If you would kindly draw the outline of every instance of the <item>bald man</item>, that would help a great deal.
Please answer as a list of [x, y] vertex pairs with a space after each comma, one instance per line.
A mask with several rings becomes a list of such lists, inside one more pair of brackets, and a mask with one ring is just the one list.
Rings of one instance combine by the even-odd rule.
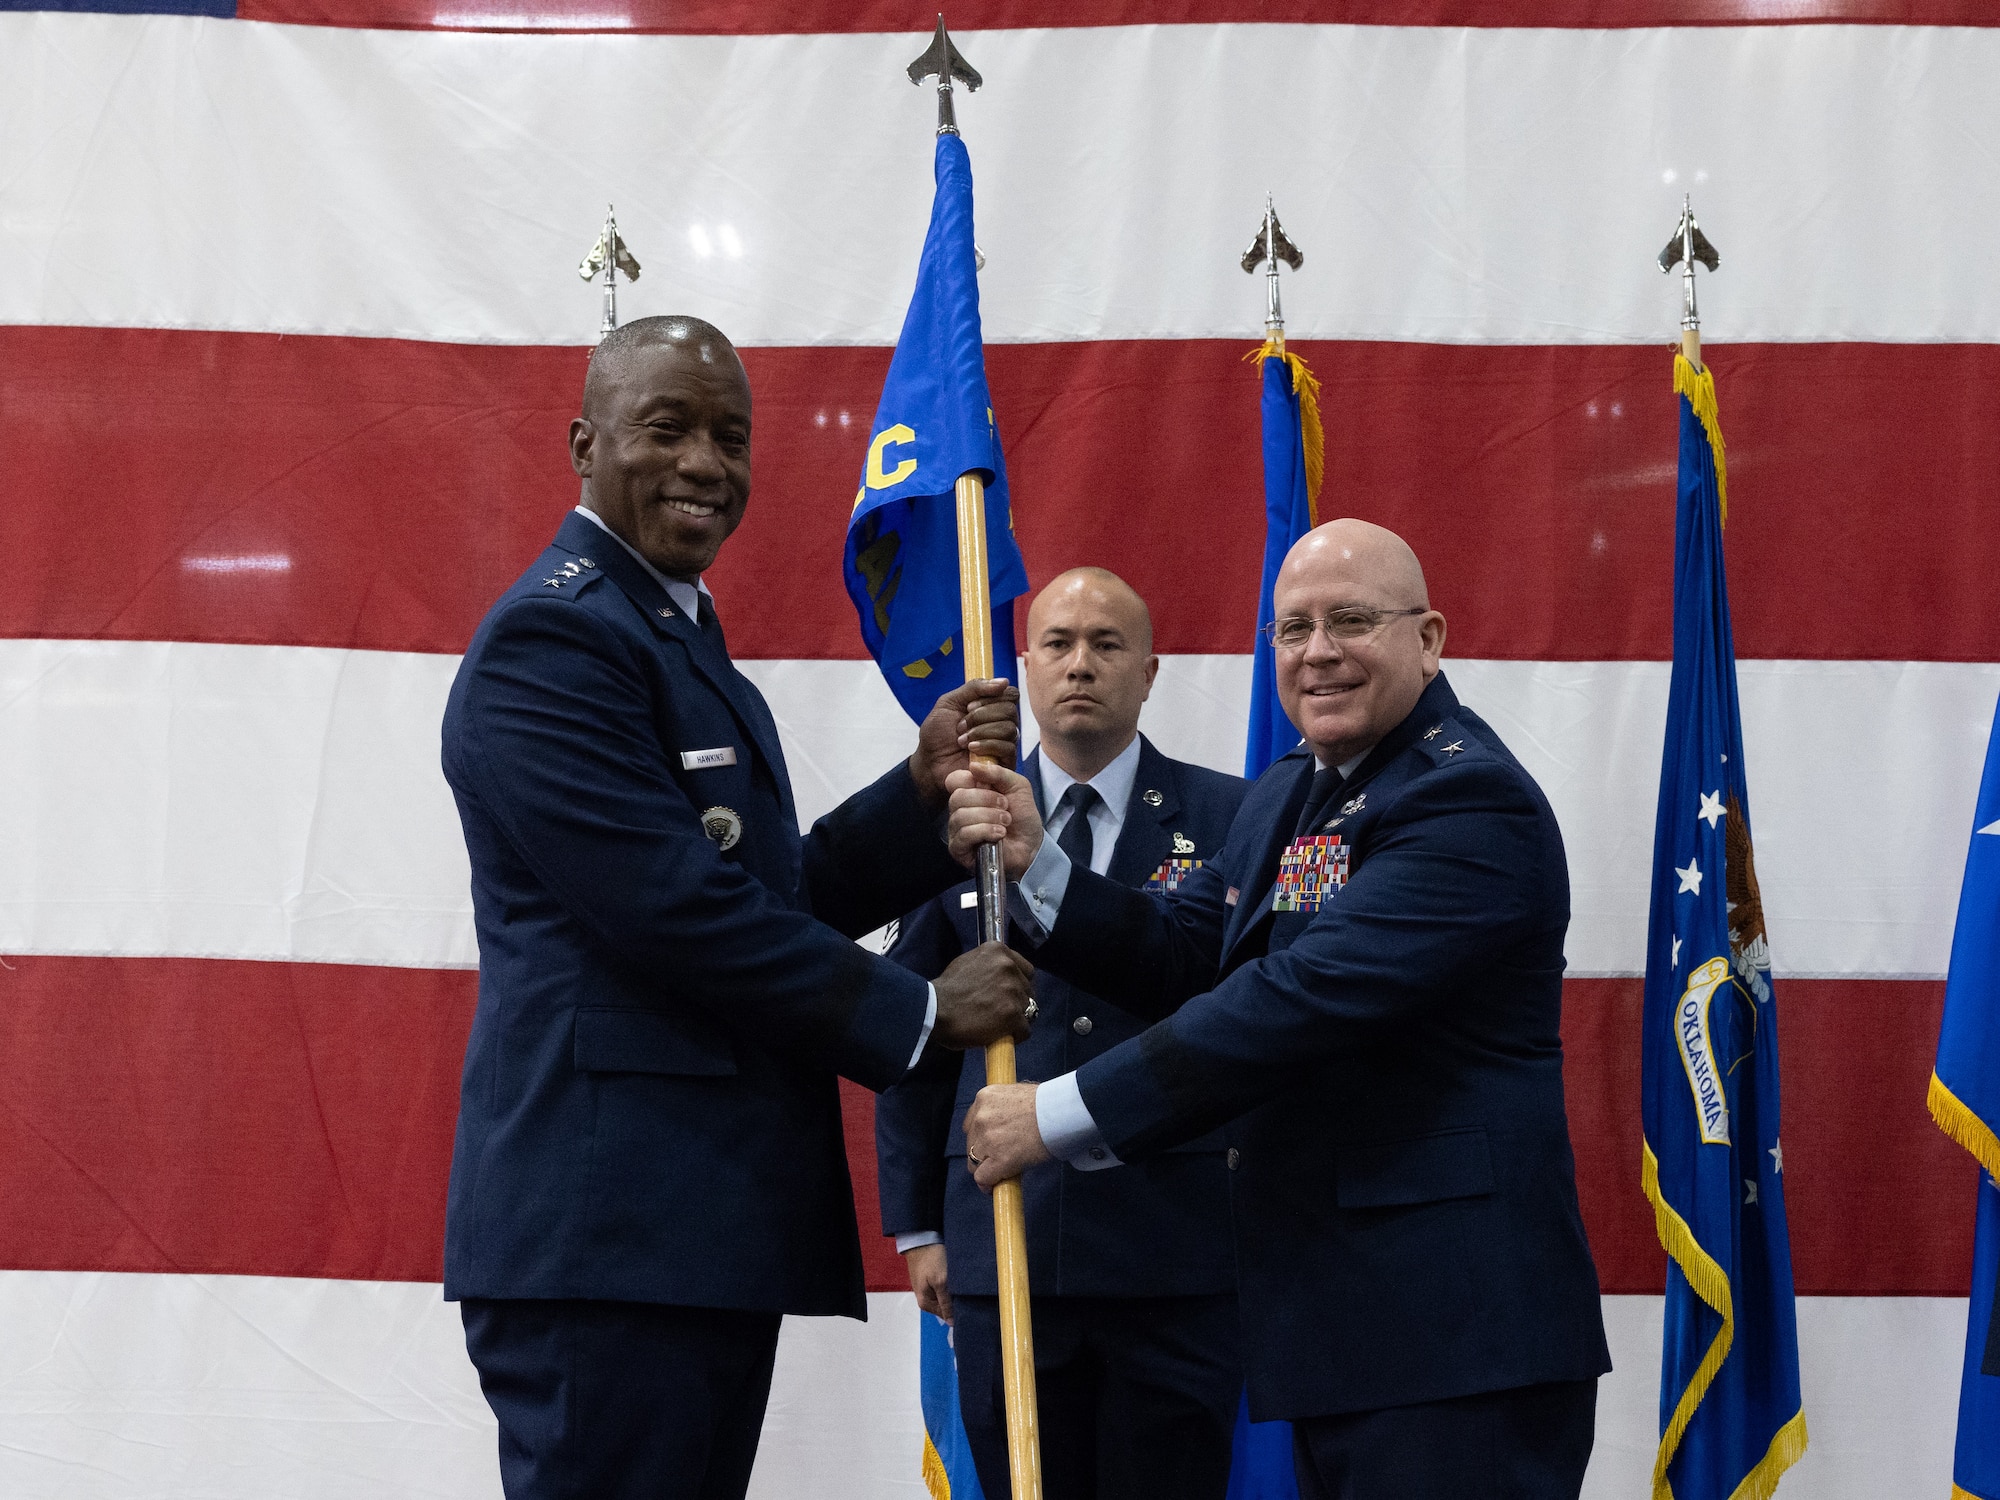
[[927, 1051], [1026, 1035], [1027, 965], [998, 943], [970, 952], [929, 983], [851, 942], [960, 877], [937, 835], [946, 776], [974, 749], [1013, 759], [1013, 689], [986, 682], [944, 696], [910, 758], [800, 835], [777, 729], [759, 691], [732, 666], [703, 574], [742, 517], [749, 497], [751, 396], [743, 365], [720, 332], [694, 319], [651, 318], [615, 330], [594, 352], [569, 447], [583, 502], [477, 629], [452, 688], [443, 727], [443, 760], [470, 855], [481, 983], [466, 1054], [446, 1216], [445, 1297], [460, 1300], [469, 1352], [498, 1421], [501, 1482], [510, 1500], [739, 1500], [749, 1483], [782, 1313], [866, 1315], [836, 1075], [879, 1089], [905, 1077]]
[[[1222, 1500], [1242, 1387], [1224, 1139], [1212, 1132], [1126, 1172], [1088, 1174], [1055, 1162], [1034, 1167], [1024, 1179], [1044, 1488], [1046, 1500]], [[1216, 853], [1248, 787], [1241, 779], [1167, 758], [1136, 730], [1158, 666], [1146, 603], [1112, 572], [1082, 567], [1059, 576], [1034, 599], [1028, 614], [1024, 684], [1042, 739], [1023, 767], [1030, 794], [1069, 857], [1126, 889], [1175, 886]], [[963, 1419], [988, 1500], [1009, 1496], [992, 1209], [965, 1167], [962, 1116], [985, 1078], [982, 1056], [940, 1058], [882, 1095], [875, 1114], [884, 1233], [895, 1235], [921, 1306], [953, 1322]], [[1110, 1050], [1163, 1012], [1113, 1003], [1047, 974], [1038, 981], [1039, 1019], [1017, 1062], [1022, 1077], [1054, 1077]], [[967, 882], [908, 916], [889, 955], [927, 977], [978, 944], [977, 901]]]
[[1411, 549], [1382, 528], [1344, 519], [1309, 532], [1286, 558], [1274, 591], [1278, 693], [1304, 740], [1254, 784], [1218, 856], [1167, 897], [1134, 894], [1065, 858], [1021, 778], [982, 766], [954, 774], [954, 849], [1000, 837], [1040, 968], [1163, 1021], [1109, 1053], [1042, 1083], [983, 1089], [966, 1117], [966, 1141], [982, 1187], [1053, 1157], [1109, 1176], [1234, 1119], [1230, 1165], [1251, 1415], [1293, 1420], [1295, 1464], [1303, 1500], [1557, 1500], [1578, 1495], [1592, 1445], [1596, 1378], [1609, 1367], [1596, 1277], [1577, 1205], [1563, 1097], [1559, 1017], [1569, 896], [1557, 821], [1536, 783], [1485, 723], [1458, 702], [1439, 668], [1446, 632]]

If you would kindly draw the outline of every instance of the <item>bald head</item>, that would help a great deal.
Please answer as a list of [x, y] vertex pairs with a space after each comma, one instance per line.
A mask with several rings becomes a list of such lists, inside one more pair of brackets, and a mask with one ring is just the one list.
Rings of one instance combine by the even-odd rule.
[[1428, 594], [1422, 567], [1413, 550], [1399, 535], [1381, 526], [1351, 517], [1325, 522], [1302, 537], [1285, 557], [1275, 589], [1283, 592], [1288, 575], [1296, 577], [1333, 571], [1362, 580], [1381, 594], [1377, 607], [1429, 606]]
[[606, 334], [593, 352], [587, 369], [582, 406], [583, 415], [590, 419], [594, 405], [602, 405], [621, 380], [629, 377], [637, 355], [647, 351], [682, 357], [726, 377], [740, 379], [747, 394], [748, 380], [732, 342], [719, 330], [704, 320], [683, 315], [645, 317], [622, 325]]
[[1087, 781], [1130, 744], [1159, 664], [1153, 652], [1150, 613], [1144, 600], [1118, 576], [1099, 567], [1079, 567], [1061, 574], [1038, 594], [1028, 612], [1025, 685], [1045, 753], [1073, 778]]
[[639, 319], [609, 332], [593, 354], [586, 376], [581, 413], [570, 428], [572, 466], [583, 479], [582, 503], [664, 575], [691, 581], [707, 569], [744, 514], [750, 487], [751, 396], [746, 373], [730, 341], [708, 323], [687, 316]]
[[1445, 637], [1445, 617], [1431, 609], [1421, 565], [1407, 542], [1386, 528], [1352, 518], [1330, 521], [1308, 533], [1288, 552], [1273, 589], [1276, 617], [1319, 622], [1303, 645], [1275, 652], [1278, 691], [1287, 713], [1323, 762], [1336, 766], [1367, 752], [1406, 718], [1438, 669]]

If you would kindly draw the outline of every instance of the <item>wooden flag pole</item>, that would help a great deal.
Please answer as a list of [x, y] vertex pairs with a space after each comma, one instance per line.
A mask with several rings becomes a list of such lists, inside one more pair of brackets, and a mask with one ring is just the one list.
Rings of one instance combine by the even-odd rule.
[[[992, 1195], [996, 1241], [996, 1266], [1012, 1500], [1041, 1500], [1042, 1490], [1023, 1194], [1018, 1177], [998, 1184]], [[955, 482], [965, 680], [995, 677], [983, 479], [969, 472]], [[981, 847], [977, 883], [982, 941], [1004, 941], [1004, 874], [997, 844]], [[1016, 1049], [1011, 1039], [1003, 1039], [984, 1048], [987, 1083], [1008, 1085], [1016, 1081]]]

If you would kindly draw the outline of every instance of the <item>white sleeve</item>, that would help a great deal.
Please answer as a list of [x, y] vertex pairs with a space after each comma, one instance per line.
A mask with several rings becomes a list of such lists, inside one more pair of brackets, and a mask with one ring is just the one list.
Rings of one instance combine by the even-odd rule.
[[1036, 1092], [1036, 1122], [1039, 1133], [1052, 1155], [1078, 1169], [1092, 1171], [1123, 1165], [1105, 1143], [1081, 1096], [1074, 1072], [1038, 1085]]
[[927, 985], [928, 993], [927, 1011], [909, 1065], [913, 1070], [921, 1058], [936, 1021], [938, 1001], [934, 984]]
[[1045, 836], [1036, 857], [1022, 877], [1009, 891], [1009, 914], [1037, 944], [1046, 939], [1056, 923], [1072, 870], [1071, 862], [1054, 838]]

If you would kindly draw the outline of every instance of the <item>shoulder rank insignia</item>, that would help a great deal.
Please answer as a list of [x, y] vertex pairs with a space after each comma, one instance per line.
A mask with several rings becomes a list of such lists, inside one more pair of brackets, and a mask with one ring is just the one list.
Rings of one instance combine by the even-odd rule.
[[1442, 746], [1442, 754], [1451, 755], [1462, 752], [1465, 748], [1462, 741], [1455, 741]]
[[1189, 855], [1195, 852], [1195, 842], [1182, 833], [1177, 832], [1173, 835], [1172, 846], [1173, 853], [1177, 855]]
[[1433, 726], [1423, 734], [1422, 738], [1427, 741], [1435, 737], [1441, 732], [1442, 723]]

